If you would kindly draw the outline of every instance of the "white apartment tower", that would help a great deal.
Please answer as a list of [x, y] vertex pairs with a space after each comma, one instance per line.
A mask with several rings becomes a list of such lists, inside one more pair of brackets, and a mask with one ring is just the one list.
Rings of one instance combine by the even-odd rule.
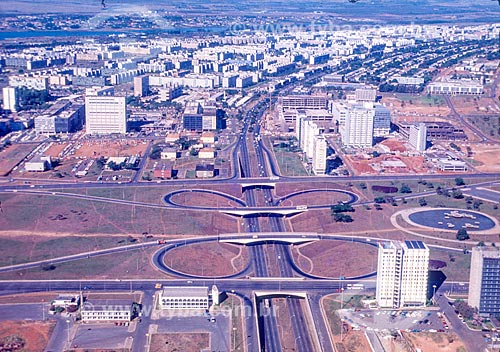
[[103, 88], [90, 88], [86, 90], [85, 104], [86, 124], [86, 133], [99, 135], [117, 133], [122, 134], [126, 134], [126, 102], [125, 97], [115, 97], [113, 88], [105, 87]]
[[15, 112], [17, 108], [18, 100], [17, 88], [13, 87], [4, 87], [3, 90], [3, 109], [8, 111]]
[[429, 248], [421, 241], [391, 242], [383, 242], [379, 243], [376, 294], [376, 299], [379, 307], [395, 309], [406, 307], [422, 307], [426, 305], [428, 285]]
[[418, 123], [420, 124], [412, 125], [410, 127], [409, 138], [409, 142], [412, 147], [417, 151], [425, 151], [426, 147], [426, 143], [427, 129], [425, 123]]
[[315, 175], [324, 175], [326, 172], [327, 162], [326, 164], [327, 152], [327, 145], [326, 140], [324, 136], [319, 135], [314, 137], [313, 142], [312, 168]]
[[345, 125], [340, 127], [340, 132], [342, 139], [342, 143], [346, 146], [350, 147], [367, 148], [371, 147], [373, 144], [373, 132], [375, 111], [376, 110], [357, 105], [350, 109], [349, 113], [346, 117]]

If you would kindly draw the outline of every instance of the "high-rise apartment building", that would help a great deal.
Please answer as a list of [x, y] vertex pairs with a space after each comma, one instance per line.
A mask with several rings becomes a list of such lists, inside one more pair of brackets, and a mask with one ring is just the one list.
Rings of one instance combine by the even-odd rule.
[[323, 175], [326, 173], [327, 163], [327, 145], [325, 137], [321, 135], [314, 137], [313, 142], [312, 170], [315, 175]]
[[345, 146], [363, 148], [371, 147], [373, 144], [373, 134], [375, 110], [372, 108], [368, 108], [357, 104], [350, 109], [345, 121], [345, 125], [340, 127], [340, 133], [342, 138], [342, 142]]
[[322, 131], [306, 114], [304, 110], [299, 110], [295, 124], [295, 133], [299, 143], [299, 146], [312, 166], [312, 171], [317, 175], [321, 175], [325, 174], [326, 170], [327, 144], [326, 139], [321, 135]]
[[374, 106], [375, 112], [374, 116], [373, 137], [382, 137], [387, 135], [390, 133], [391, 121], [391, 114], [390, 110], [386, 107], [380, 104], [375, 104]]
[[409, 142], [410, 144], [415, 150], [420, 151], [425, 151], [426, 147], [427, 137], [427, 131], [426, 124], [424, 123], [420, 123], [415, 125], [410, 126], [409, 138]]
[[378, 257], [376, 299], [379, 307], [384, 308], [422, 307], [426, 305], [428, 286], [428, 277], [429, 249], [422, 241], [391, 242], [382, 242], [379, 244]]
[[134, 77], [134, 96], [141, 97], [147, 96], [149, 93], [149, 76], [145, 75], [141, 76]]
[[479, 246], [472, 249], [468, 299], [468, 303], [471, 307], [476, 308], [481, 315], [492, 316], [498, 316], [500, 313], [500, 248], [494, 247]]
[[3, 90], [3, 109], [8, 111], [15, 112], [17, 109], [18, 99], [17, 88], [13, 87], [4, 87]]
[[86, 90], [85, 107], [86, 133], [99, 135], [102, 134], [111, 134], [113, 133], [126, 134], [126, 98], [114, 96], [114, 90], [107, 87], [103, 88], [91, 88]]

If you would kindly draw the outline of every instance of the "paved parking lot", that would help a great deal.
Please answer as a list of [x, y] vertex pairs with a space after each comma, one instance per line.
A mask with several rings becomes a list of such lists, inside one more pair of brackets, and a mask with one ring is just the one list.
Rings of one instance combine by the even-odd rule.
[[172, 317], [160, 319], [153, 323], [158, 325], [157, 332], [161, 333], [198, 332], [206, 332], [210, 333], [210, 349], [217, 351], [230, 351], [229, 336], [230, 327], [229, 329], [229, 317], [221, 314], [211, 316], [215, 318], [215, 322], [211, 322], [209, 318], [202, 313], [199, 316]]
[[340, 315], [354, 328], [362, 328], [377, 331], [386, 329], [387, 330], [404, 330], [415, 331], [444, 330], [445, 326], [442, 318], [438, 315], [438, 311], [434, 310], [411, 310], [406, 311], [386, 310], [366, 310], [357, 311], [351, 310], [343, 310]]
[[116, 326], [113, 324], [80, 324], [78, 327], [71, 344], [74, 347], [86, 349], [100, 348], [107, 349], [114, 349], [123, 348], [127, 346], [131, 346], [133, 335], [133, 333], [129, 332], [129, 327], [125, 326]]

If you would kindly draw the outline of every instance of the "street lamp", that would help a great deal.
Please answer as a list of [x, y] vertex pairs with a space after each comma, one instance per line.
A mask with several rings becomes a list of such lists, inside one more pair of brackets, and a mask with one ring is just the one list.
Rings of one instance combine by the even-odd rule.
[[433, 289], [433, 298], [434, 304], [436, 303], [436, 299], [435, 297], [437, 285], [435, 284], [432, 285]]
[[72, 322], [68, 319], [66, 320], [67, 326], [67, 344], [69, 350], [71, 346], [70, 345], [70, 322]]
[[297, 340], [301, 338], [301, 336], [299, 336], [295, 338], [295, 345], [297, 348]]

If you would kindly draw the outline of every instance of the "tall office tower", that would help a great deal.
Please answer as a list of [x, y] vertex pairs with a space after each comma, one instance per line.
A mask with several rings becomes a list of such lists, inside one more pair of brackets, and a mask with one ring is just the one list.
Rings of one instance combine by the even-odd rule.
[[149, 76], [145, 75], [142, 76], [134, 77], [134, 96], [140, 97], [147, 96], [149, 93]]
[[500, 248], [494, 247], [479, 246], [472, 249], [468, 300], [468, 304], [472, 307], [478, 309], [479, 315], [492, 316], [498, 316], [500, 313]]
[[427, 137], [427, 129], [425, 123], [418, 123], [420, 124], [410, 126], [409, 138], [409, 142], [410, 144], [415, 150], [420, 151], [425, 151], [426, 147]]
[[3, 90], [3, 109], [8, 111], [15, 112], [17, 108], [18, 100], [17, 88], [13, 87], [4, 87]]
[[390, 133], [391, 117], [391, 113], [389, 109], [384, 106], [376, 103], [374, 107], [375, 111], [374, 119], [373, 134], [374, 137], [382, 137], [387, 135]]
[[373, 146], [373, 131], [375, 110], [356, 105], [351, 108], [346, 118], [345, 125], [340, 127], [340, 131], [342, 142], [345, 146], [352, 147], [366, 148]]
[[379, 243], [376, 292], [376, 299], [380, 308], [388, 308], [419, 307], [426, 305], [428, 283], [429, 249], [422, 241], [391, 242], [383, 242]]
[[318, 135], [319, 136], [314, 136], [313, 143], [312, 167], [312, 169], [315, 175], [324, 175], [326, 172], [326, 164], [327, 152], [327, 145], [326, 140], [324, 136]]
[[372, 88], [359, 88], [355, 90], [355, 98], [356, 102], [375, 102], [376, 98], [376, 89]]
[[110, 134], [115, 133], [126, 134], [126, 102], [125, 97], [117, 97], [113, 96], [114, 92], [115, 91], [106, 87], [101, 89], [97, 88], [86, 89], [85, 105], [86, 127], [86, 134]]

